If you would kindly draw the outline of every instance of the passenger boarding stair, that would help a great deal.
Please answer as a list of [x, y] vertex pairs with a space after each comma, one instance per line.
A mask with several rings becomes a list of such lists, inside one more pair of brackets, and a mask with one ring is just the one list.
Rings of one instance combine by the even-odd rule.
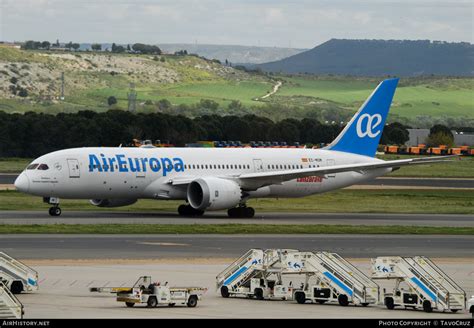
[[228, 291], [237, 290], [237, 288], [247, 286], [250, 284], [250, 280], [255, 277], [262, 277], [273, 273], [277, 273], [282, 270], [280, 265], [282, 254], [293, 251], [294, 250], [286, 250], [270, 249], [265, 251], [261, 249], [251, 249], [241, 257], [235, 261], [230, 265], [216, 277], [216, 288], [222, 291], [222, 287], [226, 287]]
[[0, 284], [0, 319], [22, 319], [23, 315], [23, 305], [19, 301], [1, 281]]
[[453, 312], [464, 309], [466, 302], [466, 293], [454, 281], [427, 257], [419, 256], [413, 257], [379, 257], [372, 261], [372, 278], [377, 279], [398, 279], [399, 282], [404, 281], [410, 286], [411, 290], [415, 292], [421, 300], [429, 300], [431, 303], [431, 307], [442, 311], [449, 310]]
[[0, 252], [0, 281], [4, 283], [11, 291], [14, 295], [23, 291], [32, 291], [38, 289], [38, 272], [21, 262], [2, 252]]
[[[300, 263], [301, 268], [295, 265], [296, 269], [289, 269], [288, 272], [292, 271], [307, 274], [305, 289], [309, 295], [314, 295], [314, 291], [309, 291], [308, 281], [310, 277], [315, 276], [317, 282], [317, 286], [326, 286], [331, 289], [331, 293], [335, 299], [337, 299], [341, 305], [348, 305], [348, 303], [359, 304], [366, 306], [370, 304], [377, 304], [379, 301], [379, 286], [367, 276], [350, 263], [336, 253], [322, 252], [299, 252], [287, 255], [288, 260], [292, 257], [295, 264]], [[317, 295], [306, 298], [318, 300]], [[321, 303], [324, 302], [321, 298]]]

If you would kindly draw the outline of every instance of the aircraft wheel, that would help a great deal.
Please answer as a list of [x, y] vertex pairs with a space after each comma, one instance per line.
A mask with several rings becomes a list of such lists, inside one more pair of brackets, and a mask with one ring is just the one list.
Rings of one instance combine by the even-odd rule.
[[201, 216], [203, 215], [205, 211], [201, 210], [197, 210], [192, 207], [189, 205], [183, 205], [185, 204], [178, 206], [178, 212], [180, 216]]
[[238, 217], [237, 216], [237, 208], [231, 208], [230, 210], [229, 208], [227, 212], [229, 217], [232, 218]]
[[183, 204], [178, 207], [178, 212], [180, 216], [184, 216], [187, 215], [187, 206]]
[[255, 214], [255, 210], [251, 207], [246, 207], [245, 210], [245, 217], [249, 218], [253, 218]]
[[61, 211], [60, 207], [56, 206], [54, 206], [49, 209], [49, 214], [52, 216], [60, 216], [62, 211]]

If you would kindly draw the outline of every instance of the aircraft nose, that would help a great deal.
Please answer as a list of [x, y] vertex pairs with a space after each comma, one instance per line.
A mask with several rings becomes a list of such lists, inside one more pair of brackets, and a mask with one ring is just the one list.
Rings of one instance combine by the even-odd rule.
[[29, 180], [25, 173], [21, 173], [17, 178], [14, 183], [15, 186], [18, 191], [27, 193], [29, 189]]

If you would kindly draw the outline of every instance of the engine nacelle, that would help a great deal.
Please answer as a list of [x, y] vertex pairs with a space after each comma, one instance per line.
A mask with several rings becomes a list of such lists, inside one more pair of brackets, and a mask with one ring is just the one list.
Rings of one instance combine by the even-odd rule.
[[116, 207], [125, 206], [133, 204], [138, 200], [136, 199], [91, 199], [90, 202], [92, 205], [100, 207]]
[[201, 210], [219, 210], [232, 208], [239, 204], [242, 198], [242, 192], [240, 186], [233, 181], [214, 177], [205, 177], [203, 178], [199, 178], [193, 181], [188, 185], [187, 192], [187, 197], [190, 204], [194, 209]]

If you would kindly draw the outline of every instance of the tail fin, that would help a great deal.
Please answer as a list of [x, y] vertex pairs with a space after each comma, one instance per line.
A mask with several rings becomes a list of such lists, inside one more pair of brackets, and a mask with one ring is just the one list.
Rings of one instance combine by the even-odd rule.
[[388, 79], [381, 82], [338, 136], [326, 149], [339, 151], [374, 157], [376, 152], [395, 91], [398, 83], [398, 79]]

